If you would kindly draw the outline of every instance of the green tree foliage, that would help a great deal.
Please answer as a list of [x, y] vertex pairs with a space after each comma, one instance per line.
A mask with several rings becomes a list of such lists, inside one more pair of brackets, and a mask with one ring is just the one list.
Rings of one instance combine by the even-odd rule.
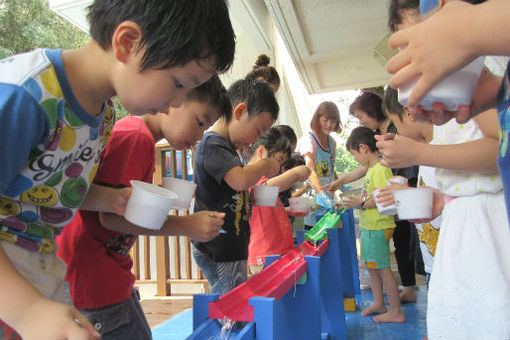
[[357, 162], [349, 151], [345, 149], [345, 143], [349, 136], [353, 124], [357, 125], [357, 121], [349, 119], [344, 125], [344, 126], [339, 139], [341, 142], [337, 144], [336, 150], [335, 171], [340, 174], [349, 172], [359, 166]]
[[[12, 55], [27, 52], [39, 48], [48, 48], [75, 49], [83, 46], [90, 40], [90, 36], [58, 15], [50, 9], [47, 0], [0, 0], [0, 59]], [[116, 119], [119, 119], [129, 114], [121, 105], [117, 98], [113, 98], [116, 110]]]
[[0, 59], [15, 54], [26, 52], [38, 48], [58, 48], [69, 49], [81, 47], [90, 39], [87, 34], [62, 18], [50, 9], [46, 0], [0, 0]]

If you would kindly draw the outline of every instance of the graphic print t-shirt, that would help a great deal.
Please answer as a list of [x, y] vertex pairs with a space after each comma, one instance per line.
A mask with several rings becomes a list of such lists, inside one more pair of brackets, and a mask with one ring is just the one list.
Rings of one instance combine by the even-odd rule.
[[91, 115], [82, 108], [73, 93], [65, 73], [60, 50], [37, 50], [32, 52], [11, 57], [0, 61], [0, 239], [10, 242], [27, 249], [47, 253], [55, 253], [55, 236], [60, 232], [60, 228], [70, 222], [87, 193], [96, 172], [101, 152], [108, 141], [113, 123], [114, 111], [112, 103], [105, 103], [102, 112], [96, 116]]
[[242, 164], [234, 146], [222, 136], [214, 132], [207, 132], [196, 149], [194, 165], [194, 180], [197, 185], [195, 211], [208, 210], [226, 213], [223, 228], [227, 233], [222, 233], [214, 239], [208, 242], [193, 241], [194, 245], [201, 251], [217, 262], [224, 262], [246, 260], [248, 256], [248, 248], [250, 237], [250, 227], [249, 222], [251, 211], [249, 191], [237, 191], [231, 188], [223, 179], [225, 175], [229, 170]]

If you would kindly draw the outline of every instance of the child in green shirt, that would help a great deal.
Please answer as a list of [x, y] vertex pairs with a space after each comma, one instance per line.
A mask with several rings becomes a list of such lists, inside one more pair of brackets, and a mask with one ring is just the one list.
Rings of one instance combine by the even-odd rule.
[[[369, 168], [365, 176], [362, 194], [360, 198], [354, 198], [344, 203], [348, 208], [355, 207], [360, 208], [361, 246], [361, 260], [365, 262], [369, 273], [370, 283], [374, 298], [374, 303], [362, 312], [363, 316], [379, 314], [373, 318], [375, 322], [396, 323], [405, 322], [405, 317], [402, 311], [397, 283], [391, 270], [389, 241], [395, 227], [394, 217], [380, 215], [376, 207], [375, 200], [372, 196], [373, 191], [386, 185], [388, 179], [392, 177], [391, 169], [380, 164], [379, 154], [374, 137], [375, 133], [371, 129], [364, 127], [357, 127], [351, 133], [346, 143], [346, 148], [361, 165]], [[384, 301], [383, 286], [386, 291], [390, 308], [388, 312]]]

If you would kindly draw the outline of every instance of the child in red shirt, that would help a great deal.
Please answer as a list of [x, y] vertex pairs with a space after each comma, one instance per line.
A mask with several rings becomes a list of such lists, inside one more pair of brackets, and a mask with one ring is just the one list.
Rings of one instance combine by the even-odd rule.
[[[261, 271], [264, 266], [264, 260], [266, 255], [276, 255], [283, 254], [294, 248], [292, 228], [288, 214], [281, 201], [278, 197], [277, 202], [275, 207], [263, 206], [253, 206], [250, 221], [251, 234], [250, 238], [249, 249], [248, 263], [251, 274], [255, 274]], [[264, 158], [274, 158], [278, 160], [282, 163], [290, 156], [290, 144], [286, 137], [276, 128], [272, 128], [260, 136], [259, 140], [250, 147], [250, 162], [255, 162]], [[305, 165], [301, 165], [288, 170], [277, 176], [270, 179], [263, 177], [257, 182], [258, 185], [265, 184], [280, 187], [280, 192], [286, 190], [297, 181], [304, 180], [310, 175], [310, 171]]]
[[[101, 335], [101, 339], [152, 339], [151, 331], [140, 305], [138, 291], [133, 287], [135, 278], [131, 271], [133, 263], [129, 252], [139, 234], [152, 235], [185, 235], [198, 240], [206, 241], [218, 236], [224, 214], [217, 212], [203, 211], [187, 216], [170, 216], [160, 230], [152, 230], [138, 227], [129, 223], [122, 216], [80, 210], [75, 219], [69, 224], [58, 239], [59, 247], [58, 254], [68, 265], [66, 280], [69, 284], [71, 296], [75, 307], [83, 313]], [[231, 110], [226, 90], [216, 75], [205, 83], [188, 92], [182, 105], [177, 108], [170, 107], [168, 114], [162, 113], [140, 117], [128, 116], [117, 122], [113, 129], [110, 141], [102, 154], [97, 174], [93, 182], [112, 187], [129, 187], [130, 180], [140, 180], [151, 183], [155, 166], [155, 143], [164, 138], [176, 149], [183, 149], [192, 145], [202, 136], [203, 132], [221, 116], [230, 114]]]

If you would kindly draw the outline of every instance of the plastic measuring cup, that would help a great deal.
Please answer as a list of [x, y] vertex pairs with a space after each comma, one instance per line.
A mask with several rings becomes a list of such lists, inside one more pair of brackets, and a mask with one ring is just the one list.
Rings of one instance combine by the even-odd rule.
[[301, 212], [303, 213], [308, 212], [308, 199], [309, 198], [305, 197], [300, 196], [302, 197], [295, 197], [289, 198], [290, 210], [294, 212]]
[[[484, 64], [485, 57], [479, 57], [463, 68], [449, 75], [434, 86], [425, 96], [419, 104], [421, 105], [424, 110], [430, 111], [434, 102], [439, 102], [444, 104], [445, 110], [452, 111], [456, 111], [459, 105], [470, 105], [472, 96]], [[398, 100], [403, 106], [407, 106], [408, 99], [416, 82], [416, 79], [398, 89]]]
[[125, 216], [126, 220], [139, 226], [150, 229], [160, 229], [167, 217], [168, 212], [171, 208], [174, 200], [178, 196], [170, 190], [141, 181], [131, 180], [132, 189], [132, 193], [127, 204]]
[[399, 190], [394, 192], [394, 196], [397, 208], [398, 216], [401, 219], [419, 219], [432, 217], [433, 197], [433, 190], [430, 188], [411, 188], [413, 189]]
[[196, 189], [196, 184], [193, 182], [171, 177], [163, 177], [163, 187], [172, 191], [177, 194], [177, 198], [173, 202], [173, 209], [189, 209], [192, 198], [194, 193]]
[[255, 205], [260, 206], [276, 206], [276, 201], [278, 196], [279, 190], [279, 186], [259, 185], [255, 185], [254, 189], [254, 193]]

